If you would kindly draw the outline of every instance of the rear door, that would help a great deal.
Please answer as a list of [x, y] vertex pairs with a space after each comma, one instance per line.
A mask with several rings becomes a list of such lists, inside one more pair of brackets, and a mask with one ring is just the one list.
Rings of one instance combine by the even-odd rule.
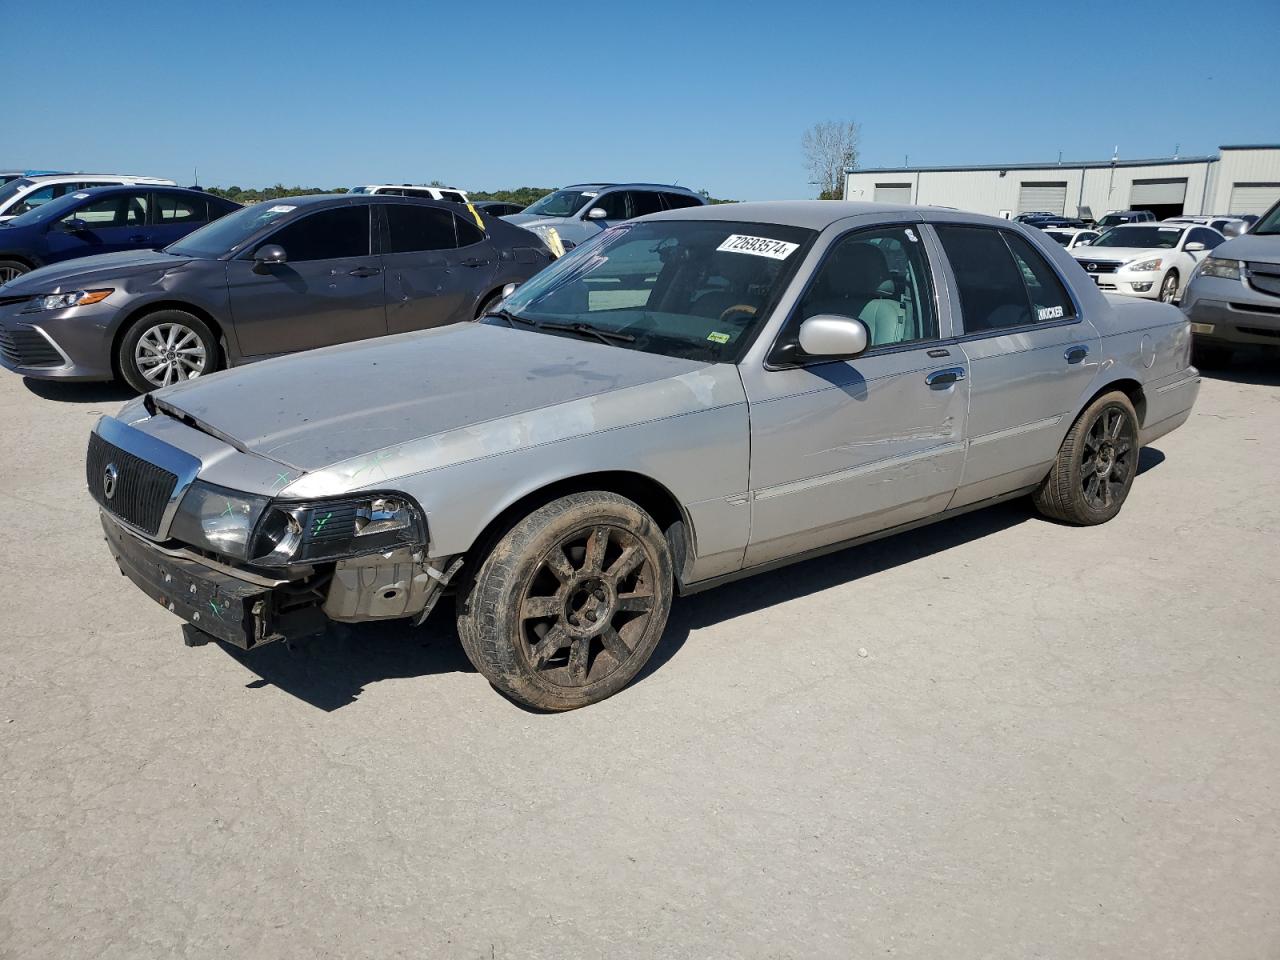
[[165, 192], [152, 193], [152, 246], [159, 248], [177, 241], [209, 220], [209, 202], [206, 198]]
[[[237, 341], [244, 356], [261, 356], [295, 351], [384, 335], [387, 327], [381, 263], [373, 248], [369, 203], [360, 203], [327, 208], [292, 220], [254, 245], [244, 258], [227, 262], [228, 290]], [[251, 260], [254, 252], [268, 243], [283, 247], [288, 262], [260, 267]]]
[[[104, 197], [87, 199], [49, 228], [47, 262], [52, 262], [96, 254], [152, 247], [152, 227], [149, 221], [150, 194], [144, 188], [134, 191], [113, 193]], [[72, 229], [73, 221], [79, 221], [82, 226]]]
[[478, 300], [484, 295], [497, 267], [497, 258], [491, 243], [470, 217], [459, 217], [443, 201], [432, 204], [387, 203], [381, 206], [385, 216], [384, 273], [389, 333], [424, 329], [473, 318]]
[[1048, 470], [1079, 403], [1096, 374], [1101, 340], [1048, 260], [1020, 233], [995, 227], [937, 222], [934, 227], [950, 266], [961, 335], [958, 346], [968, 360], [970, 380], [968, 423], [969, 437], [962, 483], [952, 506], [962, 506], [1039, 482]]

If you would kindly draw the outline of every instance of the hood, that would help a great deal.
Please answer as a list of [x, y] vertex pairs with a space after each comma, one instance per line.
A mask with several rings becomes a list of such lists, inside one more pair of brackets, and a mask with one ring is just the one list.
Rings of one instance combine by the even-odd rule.
[[500, 218], [506, 222], [528, 229], [532, 226], [548, 225], [552, 226], [560, 224], [571, 218], [561, 217], [551, 217], [535, 214], [519, 213], [504, 216]]
[[[199, 427], [246, 450], [307, 472], [412, 441], [632, 387], [701, 370], [709, 364], [636, 351], [593, 342], [479, 323], [461, 323], [428, 331], [377, 338], [265, 361], [165, 388], [153, 393], [162, 408], [191, 417]], [[646, 419], [650, 413], [637, 409], [636, 419]]]
[[31, 295], [63, 292], [112, 281], [156, 270], [168, 270], [187, 262], [190, 258], [170, 255], [154, 251], [128, 251], [83, 257], [39, 268], [21, 275], [3, 286], [6, 295]]
[[1155, 248], [1095, 247], [1091, 246], [1072, 248], [1069, 253], [1078, 260], [1089, 261], [1125, 262], [1139, 258], [1150, 258], [1164, 255], [1169, 256], [1176, 254], [1178, 250]]
[[1246, 234], [1221, 244], [1210, 252], [1213, 257], [1276, 264], [1280, 263], [1280, 235], [1260, 235]]

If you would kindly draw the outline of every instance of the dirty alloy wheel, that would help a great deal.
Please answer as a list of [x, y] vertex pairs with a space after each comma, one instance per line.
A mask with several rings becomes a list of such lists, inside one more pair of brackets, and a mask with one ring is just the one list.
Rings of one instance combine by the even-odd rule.
[[6, 260], [0, 260], [0, 284], [4, 284], [29, 271], [29, 267], [20, 261], [4, 259]]
[[118, 368], [128, 384], [141, 393], [186, 380], [193, 379], [217, 369], [219, 357], [217, 342], [209, 327], [198, 317], [181, 310], [159, 310], [138, 320], [121, 341], [117, 356]]
[[1137, 416], [1126, 394], [1116, 391], [1099, 396], [1078, 418], [1065, 438], [1053, 467], [1034, 496], [1035, 506], [1046, 516], [1076, 525], [1092, 525], [1110, 521], [1120, 510], [1136, 477], [1139, 452]]
[[573, 709], [605, 699], [629, 683], [649, 659], [666, 626], [673, 590], [672, 565], [666, 539], [654, 520], [634, 502], [613, 493], [592, 491], [562, 497], [532, 512], [502, 537], [483, 560], [472, 584], [458, 600], [457, 629], [471, 663], [496, 687], [514, 700], [534, 708], [555, 711]]
[[1170, 271], [1164, 279], [1159, 294], [1159, 298], [1162, 302], [1172, 304], [1176, 301], [1178, 291], [1179, 277], [1176, 271]]

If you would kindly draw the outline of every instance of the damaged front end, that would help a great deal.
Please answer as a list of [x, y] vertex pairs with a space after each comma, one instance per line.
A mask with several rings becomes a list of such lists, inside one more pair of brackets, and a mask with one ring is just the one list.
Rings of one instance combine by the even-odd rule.
[[232, 489], [200, 479], [200, 459], [112, 418], [103, 418], [91, 436], [86, 468], [89, 489], [100, 507], [106, 540], [122, 572], [147, 594], [187, 621], [189, 645], [215, 638], [246, 650], [277, 640], [298, 640], [323, 632], [329, 621], [354, 622], [403, 618], [425, 620], [461, 563], [461, 557], [428, 558], [425, 515], [413, 499], [391, 490], [321, 500], [295, 501]]

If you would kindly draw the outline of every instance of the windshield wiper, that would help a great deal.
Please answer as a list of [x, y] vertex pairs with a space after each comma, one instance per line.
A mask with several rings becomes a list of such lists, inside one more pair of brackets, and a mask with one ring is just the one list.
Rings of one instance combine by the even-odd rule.
[[584, 322], [563, 323], [555, 322], [544, 322], [538, 325], [540, 329], [569, 331], [584, 336], [594, 337], [604, 343], [612, 345], [617, 342], [634, 342], [637, 338], [630, 334], [598, 327]]
[[486, 312], [484, 316], [494, 316], [507, 321], [509, 326], [514, 326], [518, 323], [535, 327], [539, 325], [536, 322], [527, 318], [519, 316], [504, 308], [498, 308]]

